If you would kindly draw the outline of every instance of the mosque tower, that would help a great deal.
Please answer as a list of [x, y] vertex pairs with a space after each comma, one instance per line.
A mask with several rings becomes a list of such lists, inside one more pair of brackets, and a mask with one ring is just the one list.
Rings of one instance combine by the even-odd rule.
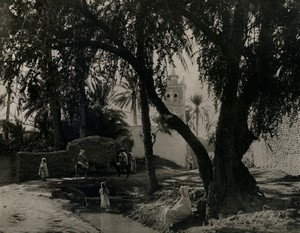
[[173, 67], [171, 74], [172, 75], [168, 75], [168, 82], [165, 95], [164, 96], [164, 102], [170, 112], [174, 113], [176, 115], [184, 121], [185, 121], [185, 94], [186, 86], [184, 82], [184, 78], [179, 84], [179, 76], [175, 74], [175, 71]]

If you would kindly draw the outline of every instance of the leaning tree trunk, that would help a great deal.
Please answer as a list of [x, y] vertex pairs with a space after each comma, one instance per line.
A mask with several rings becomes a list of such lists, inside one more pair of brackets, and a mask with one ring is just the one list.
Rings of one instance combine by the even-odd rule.
[[[178, 117], [170, 112], [156, 92], [154, 84], [152, 66], [153, 60], [149, 59], [146, 63], [145, 56], [145, 47], [146, 49], [145, 42], [146, 36], [144, 32], [145, 28], [145, 10], [147, 12], [146, 1], [139, 1], [136, 6], [137, 12], [136, 18], [137, 34], [137, 51], [136, 56], [132, 54], [132, 52], [127, 49], [122, 42], [117, 39], [109, 28], [105, 26], [103, 28], [107, 33], [108, 37], [118, 45], [119, 49], [115, 50], [104, 45], [97, 45], [96, 47], [104, 50], [119, 56], [129, 63], [134, 69], [139, 76], [140, 80], [143, 84], [147, 92], [147, 97], [156, 108], [160, 115], [169, 127], [177, 131], [189, 145], [195, 154], [197, 159], [199, 170], [203, 183], [206, 194], [207, 194], [208, 188], [211, 181], [212, 173], [212, 165], [207, 152], [203, 145], [186, 124]], [[91, 48], [96, 46], [91, 44]]]
[[139, 63], [132, 63], [133, 66], [141, 78], [141, 82], [143, 82], [146, 88], [148, 97], [151, 101], [151, 102], [156, 108], [162, 118], [166, 123], [169, 127], [177, 131], [181, 135], [191, 148], [196, 155], [199, 172], [202, 179], [203, 184], [206, 194], [208, 193], [208, 189], [212, 178], [212, 164], [210, 160], [209, 156], [205, 148], [199, 140], [187, 125], [177, 116], [171, 113], [165, 105], [162, 100], [156, 93], [153, 79], [152, 70], [144, 67]]
[[[128, 54], [129, 55], [128, 60], [139, 76], [140, 85], [144, 88], [148, 98], [151, 102], [156, 108], [162, 118], [167, 124], [171, 128], [176, 130], [186, 141], [195, 153], [197, 159], [199, 171], [200, 172], [206, 194], [207, 194], [212, 175], [212, 165], [206, 150], [199, 140], [192, 132], [188, 126], [177, 116], [171, 113], [170, 112], [156, 92], [154, 84], [153, 70], [152, 69], [153, 57], [146, 55], [153, 54], [149, 51], [145, 51], [145, 42], [146, 36], [144, 31], [145, 27], [145, 17], [144, 17], [146, 9], [146, 1], [144, 0], [138, 2], [137, 7], [136, 27], [137, 45], [137, 57], [132, 57]], [[139, 97], [142, 99], [146, 98], [143, 94]], [[149, 135], [143, 135], [145, 136], [149, 137]]]

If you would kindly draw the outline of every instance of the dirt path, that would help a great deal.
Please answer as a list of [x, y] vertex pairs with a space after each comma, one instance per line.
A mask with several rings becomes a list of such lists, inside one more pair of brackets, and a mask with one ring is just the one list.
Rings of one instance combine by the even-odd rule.
[[[92, 233], [100, 232], [81, 218], [69, 210], [70, 205], [69, 201], [60, 199], [52, 199], [48, 184], [57, 184], [62, 181], [51, 179], [47, 182], [35, 181], [18, 184], [13, 184], [0, 187], [0, 233]], [[261, 189], [266, 194], [266, 204], [258, 211], [245, 213], [241, 211], [239, 214], [218, 220], [211, 221], [209, 226], [201, 227], [191, 223], [183, 226], [179, 231], [193, 233], [199, 232], [216, 233], [300, 233], [300, 177], [290, 177], [282, 172], [257, 169], [251, 169], [251, 172], [255, 177]], [[141, 187], [146, 185], [147, 177], [146, 172], [142, 172], [132, 175], [129, 180], [125, 176], [119, 177], [113, 176], [107, 178], [109, 184], [113, 187], [120, 189], [125, 190], [135, 205], [133, 210], [128, 215], [134, 220], [156, 229], [160, 232], [171, 232], [167, 229], [163, 228], [160, 220], [160, 214], [163, 208], [173, 205], [179, 199], [178, 188], [182, 185], [189, 185], [191, 199], [195, 208], [198, 198], [201, 193], [199, 174], [196, 170], [192, 171], [187, 171], [174, 168], [165, 167], [157, 170], [157, 174], [162, 185], [163, 189], [150, 198], [145, 198], [145, 193], [141, 192]]]
[[20, 184], [14, 184], [0, 187], [0, 232], [7, 233], [76, 233], [85, 233], [89, 232], [93, 233], [100, 232], [65, 208], [68, 202], [60, 199], [52, 199], [49, 190], [45, 189], [46, 185], [40, 181], [33, 181]]

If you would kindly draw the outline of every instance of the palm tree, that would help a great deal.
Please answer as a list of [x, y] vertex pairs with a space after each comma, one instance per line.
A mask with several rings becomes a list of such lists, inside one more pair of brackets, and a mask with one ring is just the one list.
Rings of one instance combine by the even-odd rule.
[[196, 132], [196, 136], [198, 137], [199, 119], [201, 119], [202, 124], [205, 120], [208, 121], [209, 121], [209, 110], [208, 112], [207, 106], [203, 106], [203, 96], [199, 94], [195, 94], [190, 97], [189, 98], [189, 102], [193, 105], [191, 106], [187, 107], [191, 109], [191, 117], [195, 119]]
[[122, 109], [130, 106], [130, 110], [133, 115], [133, 121], [134, 125], [137, 125], [137, 114], [139, 107], [140, 109], [139, 98], [139, 94], [137, 78], [133, 77], [134, 78], [128, 78], [127, 77], [126, 82], [121, 82], [119, 86], [123, 89], [115, 93], [112, 97], [112, 102]]

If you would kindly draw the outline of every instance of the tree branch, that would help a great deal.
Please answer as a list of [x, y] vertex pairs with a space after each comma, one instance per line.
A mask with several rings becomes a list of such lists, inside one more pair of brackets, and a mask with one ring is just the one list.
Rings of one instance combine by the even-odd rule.
[[181, 15], [183, 16], [191, 22], [200, 30], [206, 35], [209, 40], [217, 45], [220, 45], [222, 41], [222, 37], [221, 32], [218, 34], [216, 33], [208, 27], [209, 26], [202, 21], [199, 17], [186, 9], [182, 8], [179, 8]]

